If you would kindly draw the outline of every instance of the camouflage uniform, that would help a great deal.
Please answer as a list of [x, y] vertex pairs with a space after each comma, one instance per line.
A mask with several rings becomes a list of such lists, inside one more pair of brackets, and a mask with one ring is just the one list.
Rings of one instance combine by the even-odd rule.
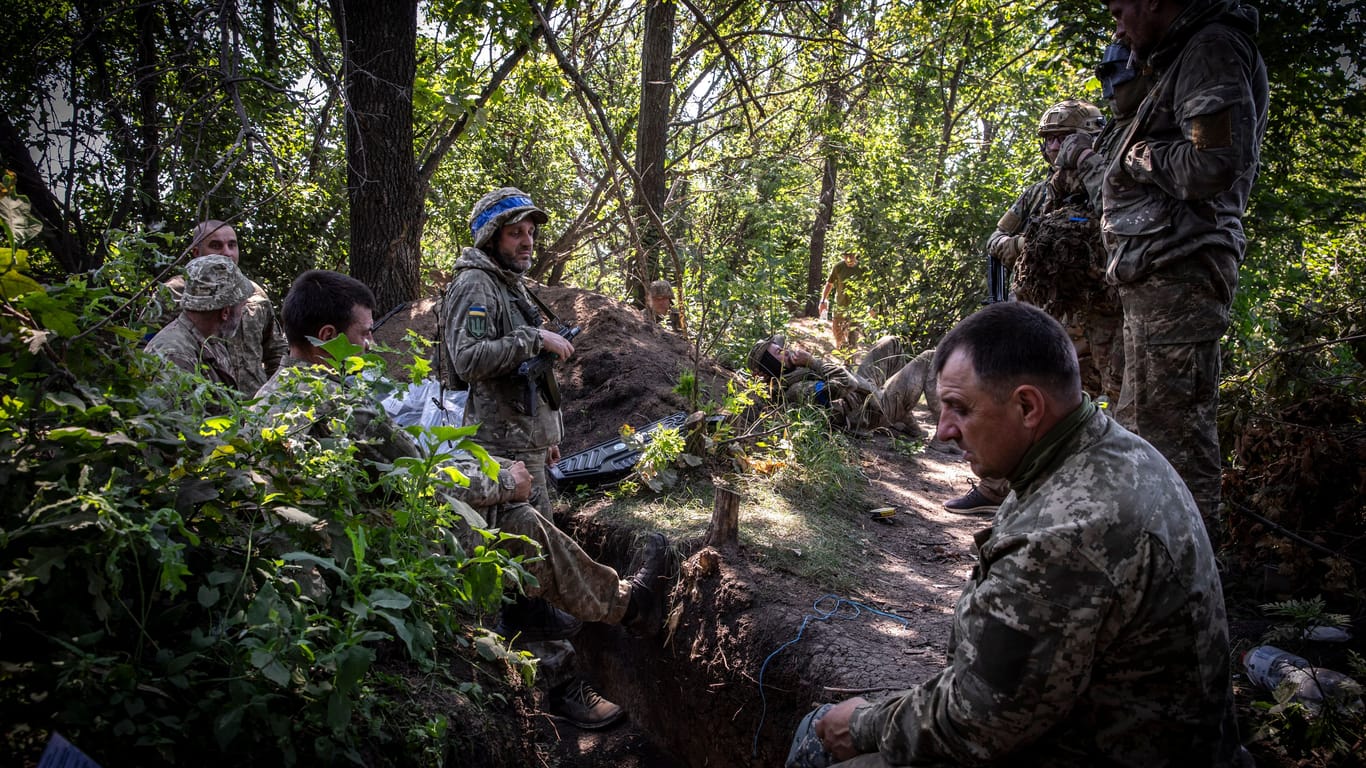
[[[206, 337], [183, 312], [147, 343], [145, 350], [166, 359], [186, 371], [198, 372], [213, 381], [241, 390], [241, 384], [232, 367], [226, 340], [220, 336]], [[195, 258], [187, 263], [179, 300], [188, 312], [217, 312], [244, 303], [250, 297], [253, 285], [240, 271], [234, 262], [226, 256], [214, 254]]]
[[[540, 584], [526, 587], [528, 597], [541, 597], [582, 620], [619, 623], [626, 611], [630, 590], [629, 583], [620, 579], [616, 571], [591, 559], [583, 549], [527, 503], [510, 500], [514, 492], [506, 472], [497, 480], [489, 479], [472, 456], [463, 455], [451, 460], [457, 469], [471, 480], [468, 487], [450, 487], [442, 491], [444, 501], [481, 526], [528, 537], [535, 545], [511, 540], [503, 544], [511, 554], [527, 557], [526, 568]], [[345, 400], [352, 417], [350, 436], [356, 440], [364, 460], [377, 464], [392, 464], [396, 458], [420, 456], [420, 450], [409, 434], [396, 426], [370, 397], [351, 388], [329, 368], [310, 366], [323, 376], [328, 391], [334, 395], [326, 400], [333, 410], [315, 409], [309, 431], [316, 436], [327, 435], [333, 413]], [[296, 423], [306, 416], [290, 406], [313, 387], [312, 380], [300, 370], [310, 364], [290, 356], [256, 395], [270, 417]], [[483, 540], [466, 530], [466, 545], [483, 544]], [[532, 560], [538, 546], [545, 559]]]
[[[882, 424], [881, 397], [876, 386], [841, 365], [823, 361], [813, 357], [809, 366], [784, 367], [779, 378], [770, 380], [771, 391], [775, 396], [780, 394], [787, 402], [812, 404], [831, 409], [833, 423], [853, 431], [873, 430]], [[785, 344], [785, 336], [778, 334], [755, 345], [749, 356], [749, 369], [761, 372], [760, 359], [770, 343]]]
[[[225, 340], [228, 360], [239, 390], [249, 395], [258, 390], [277, 369], [288, 354], [288, 346], [272, 302], [263, 287], [252, 280], [253, 294], [247, 301], [241, 323], [233, 335]], [[174, 296], [176, 313], [184, 287], [184, 277], [176, 276], [167, 281], [166, 285]]]
[[1235, 0], [1191, 0], [1145, 61], [1156, 81], [1107, 164], [1103, 185], [1103, 231], [1109, 256], [1107, 279], [1119, 286], [1124, 314], [1124, 380], [1117, 418], [1157, 447], [1181, 473], [1210, 525], [1217, 522], [1221, 476], [1216, 416], [1220, 365], [1219, 340], [1225, 332], [1246, 243], [1241, 221], [1258, 166], [1259, 146], [1267, 125], [1268, 89], [1266, 68], [1250, 36], [1256, 32], [1257, 13]]
[[155, 354], [184, 370], [199, 373], [210, 380], [235, 389], [239, 386], [234, 375], [225, 339], [217, 336], [206, 337], [193, 325], [185, 314], [181, 313], [147, 343], [145, 351]]
[[975, 535], [976, 565], [957, 603], [945, 670], [919, 686], [858, 706], [849, 722], [853, 743], [864, 755], [848, 765], [1007, 764], [1018, 766], [1226, 766], [1238, 749], [1224, 600], [1211, 546], [1191, 496], [1169, 464], [1156, 450], [1086, 401], [1031, 448], [1011, 482], [1013, 492], [996, 513], [992, 527]]
[[[882, 388], [882, 400], [884, 420], [889, 427], [912, 434], [921, 439], [928, 437], [913, 416], [913, 410], [923, 396], [932, 418], [937, 424], [941, 406], [937, 393], [937, 378], [933, 365], [935, 349], [931, 348], [918, 355], [895, 372]], [[1008, 486], [1003, 484], [998, 500], [1008, 492]]]
[[452, 371], [470, 386], [465, 418], [465, 424], [480, 423], [475, 440], [493, 453], [524, 462], [533, 477], [537, 492], [533, 499], [544, 513], [549, 510], [545, 473], [547, 449], [559, 443], [563, 432], [561, 411], [548, 404], [544, 386], [540, 390], [536, 416], [531, 415], [526, 407], [527, 381], [517, 374], [518, 365], [543, 351], [539, 330], [541, 320], [519, 274], [501, 268], [490, 255], [479, 249], [466, 247], [454, 265], [457, 272], [445, 296], [443, 341]]

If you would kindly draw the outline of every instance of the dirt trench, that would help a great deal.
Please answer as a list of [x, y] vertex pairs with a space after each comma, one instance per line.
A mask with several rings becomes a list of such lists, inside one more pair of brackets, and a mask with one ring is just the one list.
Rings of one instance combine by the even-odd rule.
[[[782, 766], [797, 721], [818, 703], [910, 687], [942, 668], [953, 604], [970, 565], [970, 535], [987, 521], [947, 513], [939, 503], [968, 489], [969, 470], [955, 454], [931, 449], [911, 459], [897, 452], [888, 436], [876, 436], [860, 442], [861, 481], [848, 494], [859, 502], [845, 511], [862, 527], [863, 556], [849, 566], [861, 573], [855, 593], [831, 596], [789, 574], [766, 568], [742, 546], [722, 551], [703, 548], [700, 541], [672, 541], [673, 606], [679, 610], [672, 627], [653, 640], [634, 639], [618, 627], [587, 623], [575, 642], [579, 669], [605, 696], [627, 708], [629, 720], [605, 731], [583, 731], [544, 714], [530, 718], [542, 751], [536, 763], [565, 768], [675, 768], [720, 765]], [[616, 437], [623, 423], [636, 427], [692, 406], [673, 389], [681, 371], [694, 371], [705, 392], [721, 394], [731, 373], [707, 358], [698, 358], [688, 339], [646, 322], [638, 310], [606, 296], [580, 289], [539, 287], [534, 290], [564, 321], [582, 327], [572, 359], [557, 366], [566, 429], [561, 450], [568, 455]], [[628, 573], [633, 535], [598, 519], [601, 501], [578, 505], [562, 504], [555, 520], [598, 559]], [[431, 338], [435, 335], [434, 301], [426, 300], [398, 313], [376, 336], [396, 347], [409, 327]], [[788, 329], [791, 338], [819, 355], [829, 353], [828, 325], [809, 319]], [[836, 597], [898, 616], [897, 620], [844, 604], [836, 617], [822, 622], [814, 617], [833, 606]], [[878, 505], [898, 508], [894, 523], [873, 522], [865, 513]], [[756, 510], [741, 505], [740, 521]]]

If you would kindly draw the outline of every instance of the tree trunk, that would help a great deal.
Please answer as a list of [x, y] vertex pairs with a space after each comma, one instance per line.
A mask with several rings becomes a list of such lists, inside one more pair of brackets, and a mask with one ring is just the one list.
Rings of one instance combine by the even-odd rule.
[[704, 545], [720, 548], [732, 547], [738, 544], [738, 512], [740, 496], [736, 491], [718, 484], [715, 488], [714, 506]]
[[[827, 52], [824, 70], [826, 82], [822, 124], [821, 151], [823, 158], [821, 188], [810, 240], [806, 298], [803, 315], [810, 317], [817, 315], [819, 298], [824, 282], [823, 260], [828, 232], [832, 224], [838, 177], [839, 150], [830, 135], [843, 119], [846, 99], [840, 84], [839, 72], [842, 68], [843, 54], [837, 43], [831, 42], [832, 49]], [[831, 5], [828, 26], [831, 40], [838, 40], [842, 35], [844, 17], [843, 3], [838, 0]]]
[[647, 213], [648, 205], [663, 222], [667, 188], [664, 173], [672, 88], [671, 65], [676, 3], [666, 0], [648, 0], [645, 12], [645, 24], [641, 60], [641, 96], [636, 145], [636, 167], [642, 179], [635, 191], [634, 212], [637, 220], [641, 222], [640, 235], [641, 239], [632, 287], [641, 302], [647, 304], [645, 294], [648, 283], [659, 276], [659, 249], [663, 236]]
[[[82, 272], [99, 265], [81, 237], [78, 216], [74, 211], [69, 221], [64, 209], [44, 180], [17, 128], [6, 113], [0, 110], [0, 165], [15, 173], [18, 193], [27, 197], [31, 206], [31, 212], [43, 225], [40, 238], [64, 270], [70, 273]], [[8, 243], [0, 243], [0, 247], [8, 247]]]
[[376, 314], [417, 297], [420, 287], [420, 240], [425, 220], [422, 190], [414, 153], [412, 97], [416, 65], [416, 0], [380, 3], [369, 0], [330, 0], [331, 12], [343, 46], [343, 73], [347, 103], [346, 130], [350, 224], [350, 269], [352, 276], [369, 286], [376, 293]]

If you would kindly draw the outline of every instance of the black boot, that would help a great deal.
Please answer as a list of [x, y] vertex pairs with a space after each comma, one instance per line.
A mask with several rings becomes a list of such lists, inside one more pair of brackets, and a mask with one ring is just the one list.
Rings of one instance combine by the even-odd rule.
[[650, 637], [657, 633], [662, 623], [665, 593], [663, 579], [667, 553], [667, 539], [658, 532], [646, 535], [642, 552], [642, 563], [638, 570], [627, 580], [630, 585], [629, 602], [621, 623], [632, 634], [642, 637]]
[[542, 598], [529, 598], [518, 592], [513, 602], [504, 605], [494, 631], [505, 638], [516, 639], [521, 642], [537, 642], [569, 639], [576, 635], [582, 627], [582, 622], [568, 613], [556, 608]]

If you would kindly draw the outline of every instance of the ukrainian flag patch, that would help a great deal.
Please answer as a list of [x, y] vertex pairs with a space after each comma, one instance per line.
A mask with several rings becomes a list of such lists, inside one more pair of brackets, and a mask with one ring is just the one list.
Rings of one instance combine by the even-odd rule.
[[487, 331], [487, 310], [484, 306], [473, 305], [467, 310], [464, 320], [464, 327], [467, 334], [474, 338], [483, 338]]

